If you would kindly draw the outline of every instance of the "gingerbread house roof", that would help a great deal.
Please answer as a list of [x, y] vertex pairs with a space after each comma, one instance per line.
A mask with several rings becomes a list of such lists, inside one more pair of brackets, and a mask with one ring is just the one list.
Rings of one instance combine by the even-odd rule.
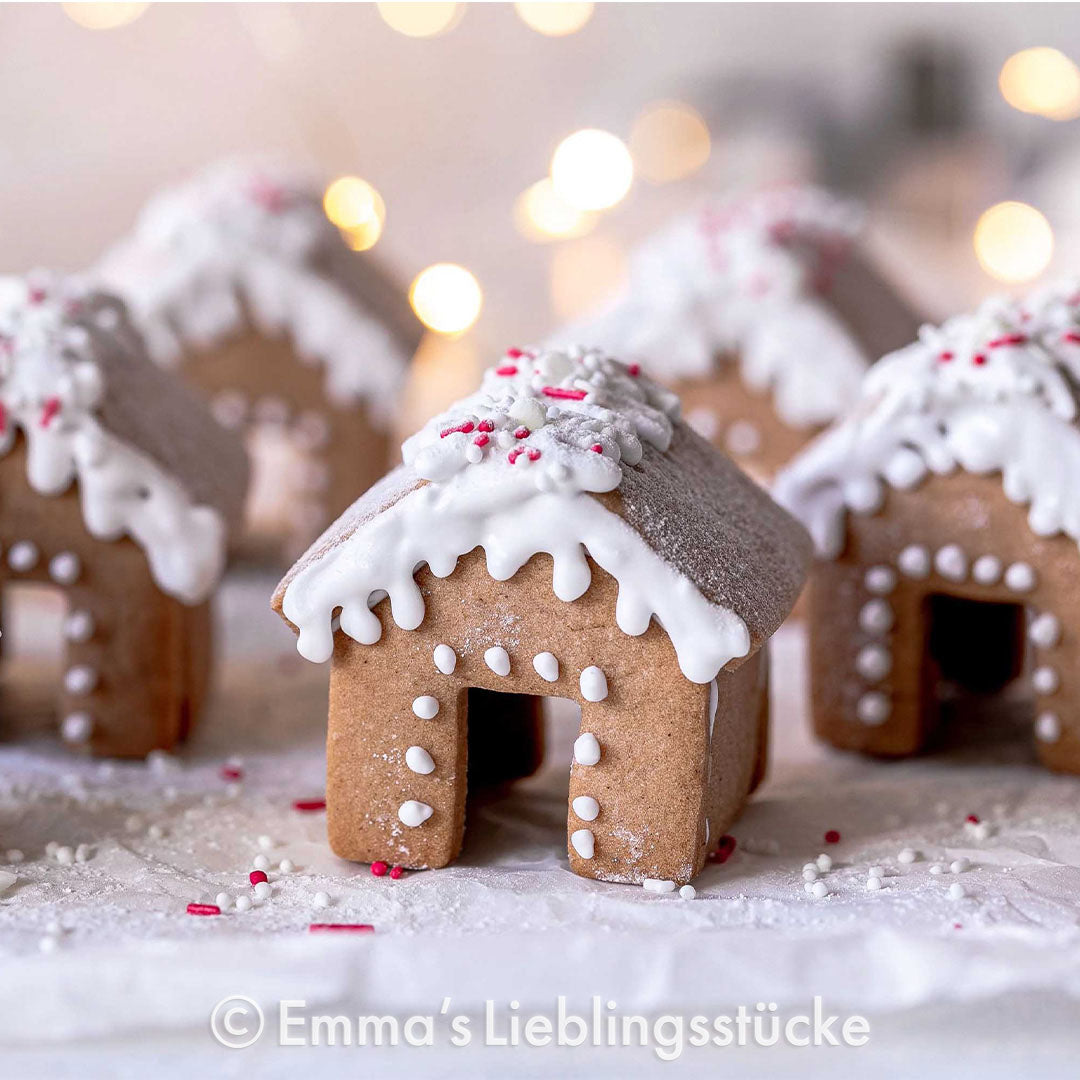
[[408, 306], [405, 290], [388, 277], [369, 253], [352, 252], [322, 210], [320, 186], [305, 176], [273, 164], [230, 161], [213, 166], [152, 198], [141, 212], [133, 232], [107, 253], [95, 271], [107, 288], [127, 301], [157, 363], [175, 366], [189, 349], [210, 347], [252, 326], [269, 335], [287, 334], [302, 359], [324, 366], [328, 399], [344, 406], [363, 399], [376, 419], [389, 420], [407, 364], [420, 339], [421, 328]]
[[437, 578], [452, 575], [459, 557], [481, 546], [492, 578], [507, 580], [535, 554], [548, 553], [553, 559], [553, 592], [563, 602], [584, 595], [591, 581], [590, 560], [616, 579], [620, 590], [613, 620], [626, 634], [641, 635], [655, 617], [672, 642], [683, 674], [693, 682], [710, 682], [724, 666], [750, 655], [785, 619], [803, 584], [811, 547], [803, 530], [728, 459], [678, 420], [679, 400], [646, 377], [597, 350], [512, 350], [484, 375], [480, 390], [433, 420], [403, 445], [404, 463], [357, 501], [311, 548], [279, 585], [273, 604], [299, 631], [298, 650], [311, 660], [324, 661], [332, 655], [336, 610], [341, 630], [362, 643], [375, 643], [382, 627], [370, 608], [388, 594], [394, 620], [406, 630], [421, 625], [425, 605], [412, 575], [424, 563]]
[[948, 474], [959, 468], [978, 475], [1000, 473], [1006, 497], [1027, 508], [1030, 527], [1040, 537], [1064, 533], [1080, 542], [1080, 280], [1043, 288], [1022, 299], [989, 299], [975, 313], [956, 316], [938, 327], [924, 325], [916, 342], [880, 360], [863, 379], [860, 398], [851, 415], [824, 433], [778, 477], [774, 494], [807, 525], [822, 556], [837, 557], [844, 549], [846, 512], [873, 513], [882, 507], [888, 487], [911, 489], [933, 474]]
[[778, 188], [731, 201], [677, 220], [636, 251], [624, 292], [594, 316], [555, 335], [554, 340], [584, 340], [641, 363], [652, 376], [667, 381], [708, 376], [721, 356], [735, 357], [743, 380], [751, 389], [771, 393], [777, 415], [792, 428], [807, 428], [825, 424], [840, 416], [856, 397], [861, 376], [873, 359], [911, 339], [919, 320], [866, 260], [859, 247], [863, 214], [858, 206], [815, 188]]
[[11, 450], [20, 431], [27, 444], [27, 480], [42, 496], [59, 495], [76, 482], [87, 532], [106, 541], [128, 535], [145, 551], [152, 575], [161, 590], [191, 604], [207, 597], [224, 568], [227, 536], [240, 522], [247, 479], [247, 461], [242, 445], [213, 419], [205, 405], [175, 379], [152, 363], [120, 300], [90, 289], [75, 279], [39, 273], [25, 277], [0, 277], [0, 455]]

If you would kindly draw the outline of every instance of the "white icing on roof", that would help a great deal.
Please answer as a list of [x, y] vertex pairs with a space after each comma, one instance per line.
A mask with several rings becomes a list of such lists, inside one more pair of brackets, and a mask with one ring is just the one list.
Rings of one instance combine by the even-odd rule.
[[930, 474], [946, 474], [958, 467], [977, 474], [1000, 472], [1006, 497], [1029, 508], [1029, 525], [1041, 537], [1063, 532], [1080, 542], [1080, 431], [1077, 426], [1080, 379], [1080, 280], [1041, 289], [1022, 300], [999, 298], [986, 301], [975, 313], [956, 316], [939, 327], [924, 326], [916, 342], [882, 359], [865, 375], [860, 402], [851, 416], [822, 435], [779, 476], [774, 493], [809, 529], [821, 554], [834, 558], [843, 550], [846, 510], [872, 514], [882, 506], [887, 486], [912, 489]]
[[[584, 594], [592, 580], [586, 554], [619, 582], [615, 621], [626, 634], [642, 635], [655, 615], [673, 643], [683, 673], [693, 682], [708, 683], [727, 662], [747, 654], [751, 643], [746, 624], [734, 612], [707, 599], [689, 578], [622, 518], [589, 494], [613, 491], [623, 482], [624, 468], [641, 461], [644, 443], [666, 452], [678, 410], [678, 398], [601, 352], [574, 348], [556, 351], [511, 350], [500, 364], [486, 371], [480, 390], [435, 419], [403, 445], [406, 467], [387, 479], [381, 508], [336, 544], [317, 543], [284, 589], [283, 613], [299, 630], [298, 651], [315, 662], [329, 659], [333, 649], [333, 613], [340, 607], [340, 629], [361, 643], [375, 643], [382, 627], [370, 608], [388, 594], [394, 620], [406, 630], [418, 627], [425, 607], [413, 575], [425, 563], [437, 578], [451, 575], [459, 557], [481, 546], [493, 579], [506, 581], [536, 553], [547, 552], [554, 560], [553, 591], [568, 602]], [[417, 474], [429, 482], [415, 488]]]
[[211, 346], [244, 329], [249, 318], [259, 330], [269, 335], [288, 333], [300, 355], [325, 365], [327, 396], [340, 405], [364, 399], [378, 416], [390, 414], [408, 357], [389, 326], [333, 273], [326, 254], [342, 248], [341, 237], [322, 211], [318, 185], [278, 166], [229, 161], [208, 168], [185, 183], [158, 193], [144, 208], [131, 235], [106, 255], [96, 272], [107, 287], [125, 297], [156, 361], [166, 367], [180, 363], [186, 348]]
[[44, 496], [60, 495], [76, 480], [86, 530], [97, 539], [110, 540], [128, 535], [145, 551], [153, 578], [162, 590], [190, 604], [206, 598], [224, 570], [227, 533], [222, 513], [208, 505], [195, 505], [181, 481], [146, 453], [105, 426], [98, 413], [108, 390], [99, 349], [104, 336], [125, 322], [119, 303], [89, 292], [74, 281], [36, 275], [29, 278], [0, 277], [0, 455], [10, 452], [21, 429], [27, 445], [27, 480], [32, 489]]
[[722, 354], [735, 355], [745, 384], [762, 392], [772, 389], [777, 414], [792, 427], [811, 427], [834, 420], [854, 400], [862, 373], [872, 361], [833, 309], [821, 298], [821, 286], [859, 231], [862, 216], [856, 207], [813, 188], [776, 189], [675, 221], [634, 253], [626, 291], [597, 316], [556, 335], [555, 340], [584, 340], [641, 362], [653, 377], [669, 379], [707, 377]]

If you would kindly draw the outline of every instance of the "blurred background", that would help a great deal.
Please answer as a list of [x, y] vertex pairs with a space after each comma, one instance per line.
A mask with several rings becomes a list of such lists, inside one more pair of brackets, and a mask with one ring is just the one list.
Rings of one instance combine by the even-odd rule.
[[0, 270], [83, 267], [124, 230], [152, 191], [224, 155], [268, 152], [340, 181], [327, 190], [326, 210], [358, 249], [380, 259], [412, 293], [413, 308], [428, 327], [419, 370], [468, 368], [490, 349], [541, 338], [559, 323], [580, 316], [619, 287], [632, 246], [667, 218], [712, 195], [790, 180], [814, 180], [867, 200], [875, 252], [928, 313], [941, 316], [1001, 287], [1019, 286], [1069, 265], [1079, 221], [1080, 7], [1054, 4], [398, 4], [0, 4], [0, 178]]

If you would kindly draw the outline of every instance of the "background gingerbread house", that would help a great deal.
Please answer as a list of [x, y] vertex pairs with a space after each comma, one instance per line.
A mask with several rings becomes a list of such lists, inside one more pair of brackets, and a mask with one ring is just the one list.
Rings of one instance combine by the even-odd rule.
[[208, 397], [220, 422], [244, 431], [253, 467], [245, 544], [248, 552], [295, 555], [351, 501], [358, 482], [366, 486], [381, 476], [391, 459], [389, 432], [401, 379], [420, 338], [421, 326], [410, 311], [405, 293], [368, 253], [353, 252], [323, 212], [320, 188], [306, 177], [273, 164], [226, 161], [151, 199], [132, 233], [105, 256], [97, 271], [107, 287], [125, 297], [157, 363], [177, 370]]
[[761, 774], [766, 747], [767, 685], [764, 643], [786, 616], [802, 585], [811, 546], [802, 530], [730, 461], [677, 419], [677, 398], [600, 352], [514, 350], [485, 374], [481, 388], [404, 443], [404, 463], [358, 501], [311, 549], [279, 586], [273, 604], [298, 631], [301, 654], [332, 663], [327, 796], [331, 845], [343, 857], [436, 867], [452, 861], [461, 846], [465, 819], [467, 727], [471, 691], [566, 697], [580, 703], [583, 716], [570, 778], [569, 857], [574, 872], [602, 880], [688, 882], [699, 870]]
[[1080, 677], [1077, 672], [1078, 553], [1080, 534], [1080, 283], [1072, 282], [1018, 300], [989, 300], [976, 313], [923, 329], [917, 342], [880, 361], [866, 376], [860, 402], [851, 415], [806, 451], [777, 480], [777, 496], [808, 525], [823, 561], [811, 585], [812, 695], [816, 730], [837, 745], [893, 756], [920, 750], [934, 730], [942, 697], [959, 689], [981, 693], [1013, 688], [1034, 718], [1040, 756], [1052, 768], [1080, 772]]
[[635, 253], [625, 291], [600, 314], [555, 336], [592, 343], [638, 363], [653, 377], [672, 386], [682, 398], [685, 417], [703, 436], [729, 452], [755, 477], [769, 484], [777, 469], [853, 402], [864, 370], [875, 358], [912, 340], [920, 319], [874, 264], [861, 242], [862, 214], [858, 206], [812, 187], [771, 189], [678, 219]]
[[210, 660], [209, 596], [223, 572], [228, 535], [240, 524], [248, 467], [241, 444], [215, 421], [204, 404], [151, 361], [121, 302], [67, 279], [38, 275], [0, 280], [0, 585], [27, 582], [63, 591], [66, 607], [64, 664], [58, 710], [63, 738], [95, 752], [134, 756], [171, 746], [186, 733], [204, 696]]

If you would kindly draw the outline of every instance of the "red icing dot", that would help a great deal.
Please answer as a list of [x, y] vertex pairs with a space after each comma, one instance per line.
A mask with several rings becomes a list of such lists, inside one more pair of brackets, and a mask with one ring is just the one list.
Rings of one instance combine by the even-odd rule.
[[237, 781], [243, 778], [243, 769], [236, 766], [231, 766], [227, 765], [222, 767], [220, 773], [223, 779], [230, 781]]
[[831, 829], [824, 833], [824, 841], [829, 844], [834, 844], [840, 842], [841, 836], [837, 830]]
[[522, 439], [526, 438], [531, 434], [530, 429], [522, 425], [515, 429], [513, 433], [514, 437], [518, 439]]
[[403, 871], [402, 867], [396, 864], [389, 872], [389, 877], [394, 880], [398, 880], [402, 877]]
[[28, 290], [28, 302], [35, 305], [43, 303], [48, 295], [44, 288], [37, 287], [33, 287]]
[[590, 450], [595, 453], [602, 454], [604, 450], [603, 446], [598, 443], [591, 446]]
[[61, 407], [61, 403], [59, 397], [50, 397], [43, 404], [40, 422], [41, 428], [47, 428], [51, 422], [59, 412]]
[[977, 366], [985, 365], [987, 361], [985, 354], [979, 353], [972, 356], [972, 363]]
[[636, 363], [632, 363], [627, 366], [627, 373], [633, 377], [637, 377], [640, 373], [640, 365]]
[[954, 353], [950, 351], [944, 351], [939, 354], [938, 360], [942, 362], [946, 362], [951, 361], [954, 357]]
[[388, 864], [384, 861], [379, 860], [371, 863], [370, 869], [373, 876], [380, 877], [385, 876], [388, 871]]
[[490, 440], [486, 434], [479, 434], [473, 441], [476, 446], [481, 447], [485, 446]]
[[267, 882], [268, 878], [266, 873], [262, 870], [254, 870], [249, 873], [249, 881], [252, 886], [263, 882]]
[[978, 816], [974, 814], [968, 814], [965, 819], [966, 823], [974, 824], [978, 824], [980, 820]]
[[488, 419], [480, 421], [477, 425], [477, 431], [489, 433], [494, 430], [494, 422]]
[[1072, 343], [1080, 344], [1080, 333], [1071, 331], [1063, 334], [1063, 340]]
[[497, 368], [495, 373], [500, 376], [506, 377], [516, 375], [519, 369], [514, 365], [505, 365]]
[[539, 449], [531, 448], [527, 452], [528, 460], [533, 461], [538, 460], [541, 456], [541, 452]]
[[518, 359], [525, 355], [524, 351], [517, 347], [512, 347], [507, 349], [505, 355], [512, 359]]

